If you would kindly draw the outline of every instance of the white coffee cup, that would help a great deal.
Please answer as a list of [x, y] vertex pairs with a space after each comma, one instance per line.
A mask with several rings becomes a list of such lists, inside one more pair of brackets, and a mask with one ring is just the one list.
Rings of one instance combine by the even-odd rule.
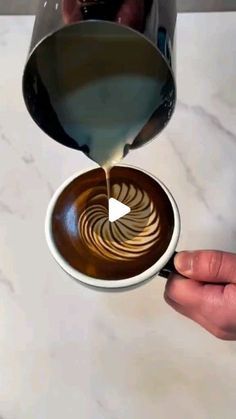
[[[73, 180], [92, 169], [88, 169], [75, 174], [64, 182], [55, 192], [49, 204], [46, 216], [45, 229], [46, 239], [50, 252], [56, 261], [65, 272], [78, 281], [87, 285], [98, 288], [111, 289], [119, 289], [134, 286], [146, 281], [159, 274], [163, 277], [172, 270], [173, 265], [173, 261], [180, 234], [180, 217], [177, 205], [171, 193], [163, 183], [151, 174], [143, 170], [141, 171], [153, 179], [159, 184], [166, 194], [172, 207], [174, 219], [174, 227], [172, 236], [168, 246], [165, 252], [155, 263], [142, 273], [132, 277], [118, 280], [114, 278], [114, 280], [105, 280], [88, 276], [72, 267], [58, 251], [52, 232], [52, 217], [55, 206], [60, 196], [64, 190]], [[129, 165], [119, 165], [137, 170], [141, 169]]]

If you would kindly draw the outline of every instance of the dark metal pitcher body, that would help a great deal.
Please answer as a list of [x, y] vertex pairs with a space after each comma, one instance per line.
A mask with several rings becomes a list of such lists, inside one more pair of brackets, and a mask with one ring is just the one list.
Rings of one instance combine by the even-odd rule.
[[[29, 112], [34, 120], [43, 131], [55, 140], [64, 145], [81, 150], [89, 155], [88, 145], [83, 144], [83, 137], [78, 144], [61, 122], [57, 109], [58, 100], [58, 95], [69, 94], [75, 89], [81, 88], [81, 90], [95, 79], [101, 80], [105, 77], [112, 75], [140, 75], [157, 80], [160, 87], [152, 114], [136, 134], [128, 148], [136, 148], [141, 146], [158, 134], [166, 125], [172, 116], [176, 100], [175, 67], [175, 41], [176, 7], [175, 0], [92, 0], [88, 1], [68, 0], [40, 0], [34, 28], [30, 50], [23, 78], [23, 92], [26, 105]], [[85, 116], [89, 118], [89, 111], [93, 112], [93, 102]], [[78, 104], [78, 110], [84, 106], [82, 102]], [[69, 114], [67, 124], [71, 123]], [[142, 94], [138, 99], [142, 101]]]

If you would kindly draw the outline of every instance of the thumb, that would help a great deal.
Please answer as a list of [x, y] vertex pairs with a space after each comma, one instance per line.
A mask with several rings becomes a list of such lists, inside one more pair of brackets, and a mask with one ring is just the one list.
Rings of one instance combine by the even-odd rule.
[[183, 274], [182, 275], [196, 280], [217, 283], [217, 282], [230, 283], [236, 283], [236, 254], [219, 251], [209, 250], [203, 250], [201, 251], [185, 252], [181, 252], [176, 255], [175, 260], [175, 266], [179, 273]]

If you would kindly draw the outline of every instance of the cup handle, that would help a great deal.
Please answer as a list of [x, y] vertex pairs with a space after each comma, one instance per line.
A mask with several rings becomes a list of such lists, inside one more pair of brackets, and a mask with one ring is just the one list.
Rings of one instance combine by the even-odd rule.
[[169, 275], [172, 273], [178, 273], [176, 269], [175, 268], [174, 263], [174, 259], [178, 252], [174, 252], [174, 253], [171, 258], [167, 263], [162, 269], [159, 273], [159, 277], [160, 276], [164, 278], [168, 279]]

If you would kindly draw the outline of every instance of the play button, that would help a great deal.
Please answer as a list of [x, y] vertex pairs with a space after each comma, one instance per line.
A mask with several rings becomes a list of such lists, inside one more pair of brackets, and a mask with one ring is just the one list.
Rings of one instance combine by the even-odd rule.
[[113, 198], [110, 198], [109, 201], [109, 220], [110, 222], [114, 222], [118, 220], [123, 217], [129, 213], [130, 213], [131, 209], [126, 205]]

